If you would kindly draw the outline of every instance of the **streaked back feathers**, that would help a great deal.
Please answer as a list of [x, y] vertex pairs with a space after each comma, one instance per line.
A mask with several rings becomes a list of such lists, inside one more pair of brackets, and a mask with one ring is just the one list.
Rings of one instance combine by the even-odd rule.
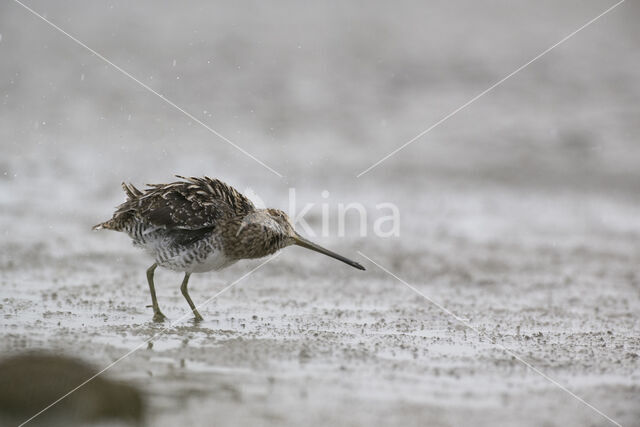
[[206, 177], [202, 178], [176, 176], [184, 181], [178, 181], [167, 184], [150, 184], [145, 191], [141, 191], [131, 184], [122, 183], [122, 187], [127, 196], [127, 200], [119, 206], [111, 219], [94, 227], [94, 229], [102, 228], [125, 232], [134, 220], [169, 229], [181, 229], [194, 230], [215, 226], [217, 221], [224, 218], [243, 217], [250, 212], [255, 210], [253, 203], [247, 198], [232, 187], [219, 180]]

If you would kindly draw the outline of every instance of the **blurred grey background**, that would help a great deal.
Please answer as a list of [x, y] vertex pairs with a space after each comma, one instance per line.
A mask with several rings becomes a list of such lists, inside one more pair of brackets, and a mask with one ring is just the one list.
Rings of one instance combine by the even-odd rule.
[[[212, 2], [34, 2], [28, 4], [76, 37], [282, 173], [292, 186], [336, 174], [342, 180], [359, 172], [613, 4], [601, 1], [535, 2], [325, 2], [321, 4], [244, 2], [240, 4]], [[367, 177], [369, 182], [390, 177], [490, 180], [508, 185], [565, 186], [604, 190], [634, 190], [640, 152], [636, 130], [639, 90], [638, 3], [630, 1], [553, 51], [432, 132]], [[54, 168], [62, 176], [66, 169], [78, 168], [77, 157], [94, 174], [110, 174], [115, 181], [123, 178], [140, 179], [166, 179], [166, 170], [229, 176], [251, 182], [246, 172], [259, 166], [16, 4], [7, 1], [1, 5], [2, 115], [3, 170], [11, 176], [31, 166], [28, 176]], [[48, 169], [13, 157], [33, 153], [29, 162], [47, 161]], [[273, 178], [259, 170], [257, 177]], [[332, 164], [331, 175], [322, 170]]]
[[[0, 3], [0, 208], [4, 351], [41, 346], [70, 349], [107, 363], [146, 338], [145, 258], [120, 235], [91, 233], [88, 227], [107, 218], [123, 197], [118, 183], [168, 182], [174, 174], [215, 176], [245, 191], [249, 186], [269, 207], [288, 208], [288, 187], [296, 187], [299, 204], [324, 202], [321, 191], [331, 192], [330, 203], [362, 202], [373, 216], [377, 202], [393, 202], [402, 210], [400, 238], [328, 237], [323, 241], [350, 255], [359, 249], [527, 358], [625, 425], [637, 424], [639, 308], [640, 164], [640, 49], [638, 1], [626, 2], [361, 178], [357, 174], [615, 3], [602, 1], [211, 2], [29, 1], [28, 5], [285, 176], [276, 176], [10, 0]], [[333, 423], [364, 426], [378, 419], [390, 424], [460, 425], [473, 416], [478, 423], [599, 424], [607, 421], [476, 337], [465, 334], [446, 316], [371, 264], [360, 277], [293, 250], [281, 256], [267, 277], [218, 303], [206, 317], [218, 319], [206, 332], [194, 327], [175, 334], [199, 345], [156, 346], [163, 355], [137, 354], [118, 373], [158, 392], [156, 425], [208, 420], [207, 408], [249, 424]], [[200, 302], [249, 268], [238, 266], [220, 275], [200, 276], [192, 294]], [[184, 311], [175, 276], [166, 275], [159, 299], [175, 319]], [[186, 358], [196, 360], [201, 369], [178, 374], [167, 366]], [[314, 227], [321, 226], [318, 205], [307, 216]], [[172, 410], [176, 394], [186, 406], [190, 411]], [[61, 323], [70, 336], [56, 339]], [[157, 375], [151, 380], [138, 374], [147, 370]], [[209, 374], [207, 386], [195, 380]], [[324, 380], [337, 377], [335, 388]]]

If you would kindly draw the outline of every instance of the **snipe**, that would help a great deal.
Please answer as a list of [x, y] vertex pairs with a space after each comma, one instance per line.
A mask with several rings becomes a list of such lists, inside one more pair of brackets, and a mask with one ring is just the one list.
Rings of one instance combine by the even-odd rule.
[[181, 290], [197, 320], [203, 320], [190, 297], [187, 288], [190, 275], [195, 273], [220, 270], [242, 259], [251, 259], [264, 257], [290, 245], [297, 245], [332, 257], [360, 270], [365, 270], [360, 264], [326, 249], [300, 236], [294, 229], [289, 218], [283, 211], [275, 209], [257, 209], [249, 199], [230, 186], [217, 179], [176, 176], [182, 180], [166, 184], [149, 185], [143, 192], [130, 184], [122, 184], [128, 200], [119, 206], [111, 219], [93, 227], [125, 232], [131, 237], [135, 246], [145, 249], [155, 260], [147, 271], [155, 322], [167, 319], [159, 309], [153, 279], [155, 269], [159, 266], [185, 273]]

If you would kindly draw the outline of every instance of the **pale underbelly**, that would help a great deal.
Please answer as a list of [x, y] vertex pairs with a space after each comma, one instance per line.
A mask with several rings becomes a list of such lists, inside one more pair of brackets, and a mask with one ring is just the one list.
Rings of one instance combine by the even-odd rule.
[[171, 253], [166, 253], [166, 251], [154, 251], [153, 255], [159, 266], [177, 271], [192, 273], [197, 273], [220, 270], [236, 262], [228, 258], [224, 253], [222, 249], [214, 249], [203, 253], [191, 250]]
[[236, 262], [238, 260], [233, 260], [225, 256], [222, 251], [216, 251], [218, 252], [212, 253], [208, 256], [201, 262], [196, 262], [189, 264], [189, 272], [196, 273], [206, 272], [211, 271], [217, 271], [225, 268]]
[[220, 243], [213, 239], [202, 239], [188, 246], [175, 246], [170, 244], [166, 239], [160, 238], [154, 239], [152, 234], [145, 239], [134, 240], [134, 245], [142, 248], [152, 257], [159, 266], [179, 272], [197, 273], [220, 270], [238, 261], [227, 257]]

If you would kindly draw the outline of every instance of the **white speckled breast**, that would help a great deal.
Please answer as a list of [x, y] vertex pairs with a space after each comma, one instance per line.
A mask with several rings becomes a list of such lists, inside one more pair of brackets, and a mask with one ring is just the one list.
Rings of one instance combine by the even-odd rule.
[[225, 255], [219, 236], [213, 233], [188, 245], [177, 245], [165, 234], [161, 228], [156, 227], [145, 229], [130, 233], [134, 241], [135, 246], [143, 248], [149, 255], [153, 257], [158, 265], [165, 268], [181, 272], [196, 273], [220, 270], [236, 262]]

